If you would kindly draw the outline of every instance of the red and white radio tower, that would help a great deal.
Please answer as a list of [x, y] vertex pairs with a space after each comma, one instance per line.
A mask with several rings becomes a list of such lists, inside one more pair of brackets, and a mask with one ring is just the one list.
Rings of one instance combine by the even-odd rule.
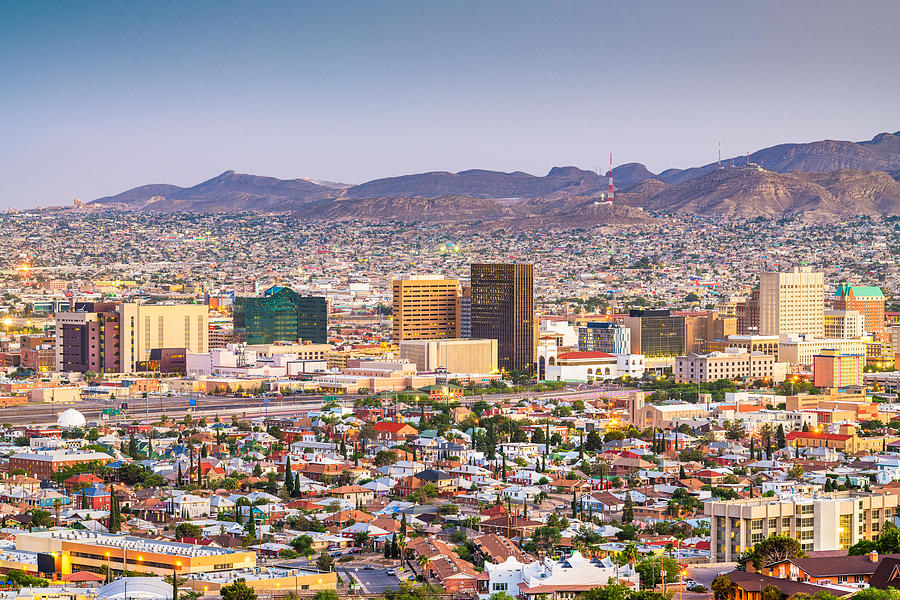
[[614, 200], [614, 190], [612, 168], [613, 170], [613, 164], [612, 151], [610, 154], [610, 166], [608, 176], [608, 195], [607, 200], [612, 203]]

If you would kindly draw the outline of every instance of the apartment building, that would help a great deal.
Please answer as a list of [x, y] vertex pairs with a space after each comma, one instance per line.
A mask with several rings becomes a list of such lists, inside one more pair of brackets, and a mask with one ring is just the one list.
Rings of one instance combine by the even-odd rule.
[[778, 355], [779, 344], [780, 336], [745, 335], [737, 334], [739, 335], [730, 335], [723, 339], [712, 340], [709, 345], [709, 352], [722, 352], [729, 348], [740, 348], [750, 352], [759, 352], [776, 356]]
[[458, 279], [449, 279], [431, 275], [402, 275], [392, 281], [393, 309], [392, 313], [394, 342], [412, 340], [455, 339], [461, 337], [460, 302], [460, 287]]
[[768, 379], [772, 381], [783, 381], [786, 376], [786, 365], [777, 362], [773, 355], [756, 351], [752, 352], [739, 348], [728, 348], [722, 352], [713, 352], [704, 355], [692, 354], [676, 357], [673, 373], [677, 382], [682, 383], [716, 381], [722, 379]]
[[895, 494], [853, 491], [822, 494], [811, 496], [786, 496], [782, 498], [757, 498], [727, 501], [705, 502], [705, 514], [710, 517], [711, 529], [710, 562], [724, 562], [736, 560], [743, 552], [773, 535], [789, 536], [798, 540], [804, 552], [844, 550], [862, 540], [877, 540], [883, 525], [897, 514], [898, 498]]
[[44, 480], [49, 479], [55, 473], [67, 467], [95, 462], [104, 465], [113, 461], [113, 456], [100, 452], [89, 452], [62, 450], [57, 451], [49, 450], [38, 452], [19, 452], [10, 456], [7, 467], [9, 472], [21, 469], [31, 476]]
[[824, 337], [824, 274], [820, 272], [812, 272], [809, 268], [795, 268], [790, 273], [760, 273], [759, 304], [759, 334], [768, 335], [805, 334], [820, 338]]

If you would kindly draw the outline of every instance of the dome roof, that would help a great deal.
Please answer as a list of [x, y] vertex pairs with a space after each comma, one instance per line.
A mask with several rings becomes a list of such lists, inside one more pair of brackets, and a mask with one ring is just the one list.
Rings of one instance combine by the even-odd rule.
[[86, 419], [82, 413], [74, 409], [68, 409], [58, 416], [57, 426], [64, 428], [69, 428], [82, 427], [86, 425]]
[[171, 599], [173, 595], [172, 586], [164, 582], [163, 578], [149, 577], [124, 577], [116, 580], [100, 588], [97, 592], [97, 598], [130, 598], [146, 600], [160, 600]]

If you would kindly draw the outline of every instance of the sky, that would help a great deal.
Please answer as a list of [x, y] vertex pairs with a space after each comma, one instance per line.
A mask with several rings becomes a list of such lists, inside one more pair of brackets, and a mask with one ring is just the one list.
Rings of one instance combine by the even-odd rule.
[[642, 162], [655, 172], [713, 162], [720, 142], [725, 157], [780, 143], [833, 139], [863, 140], [883, 131], [900, 131], [900, 37], [896, 34], [900, 5], [896, 0], [847, 1], [815, 0], [694, 1], [437, 1], [217, 1], [9, 2], [0, 4], [0, 209], [69, 204], [74, 196], [86, 201], [148, 183], [195, 184], [229, 170], [285, 178], [309, 177], [351, 183], [416, 172], [478, 168], [546, 174], [554, 165], [606, 170], [611, 151], [617, 164]]

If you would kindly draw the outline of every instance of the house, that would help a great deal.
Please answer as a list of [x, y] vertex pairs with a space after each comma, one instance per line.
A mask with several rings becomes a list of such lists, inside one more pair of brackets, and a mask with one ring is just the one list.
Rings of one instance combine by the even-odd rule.
[[391, 421], [381, 421], [374, 424], [374, 428], [378, 441], [383, 442], [393, 442], [404, 441], [408, 438], [418, 434], [418, 430], [406, 423]]
[[496, 564], [505, 562], [508, 558], [512, 557], [521, 564], [527, 564], [535, 561], [534, 557], [524, 552], [508, 538], [494, 533], [489, 533], [479, 537], [474, 540], [478, 552], [484, 561]]
[[762, 592], [767, 586], [772, 586], [780, 590], [784, 596], [793, 596], [797, 594], [802, 594], [813, 596], [820, 592], [841, 598], [849, 596], [857, 590], [843, 589], [831, 587], [825, 587], [809, 583], [799, 582], [743, 571], [734, 571], [723, 575], [733, 584], [730, 593], [729, 600], [762, 600]]
[[356, 485], [346, 485], [337, 487], [330, 490], [329, 494], [330, 496], [353, 502], [359, 505], [364, 505], [374, 499], [374, 492], [368, 488]]
[[767, 566], [762, 572], [777, 578], [823, 585], [836, 584], [845, 584], [868, 583], [883, 559], [900, 559], [900, 554], [880, 555], [876, 551], [870, 554], [855, 556], [840, 556], [789, 558]]
[[606, 491], [599, 491], [584, 495], [579, 498], [580, 510], [584, 512], [595, 513], [608, 513], [621, 512], [624, 508], [624, 501], [611, 493]]
[[456, 478], [451, 474], [441, 471], [433, 469], [426, 469], [414, 475], [414, 477], [426, 483], [434, 484], [439, 494], [451, 491], [456, 488]]
[[510, 537], [530, 537], [536, 528], [542, 526], [542, 522], [532, 520], [517, 516], [502, 515], [481, 522], [477, 524], [477, 528], [484, 533], [494, 533]]

